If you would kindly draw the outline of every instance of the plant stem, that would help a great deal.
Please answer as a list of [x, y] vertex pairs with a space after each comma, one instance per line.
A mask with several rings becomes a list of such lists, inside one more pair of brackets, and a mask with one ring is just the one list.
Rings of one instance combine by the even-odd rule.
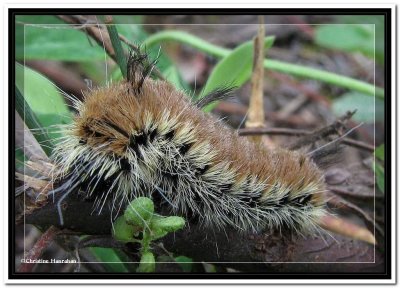
[[214, 56], [218, 58], [222, 58], [228, 55], [232, 51], [229, 49], [223, 48], [216, 45], [210, 43], [200, 38], [185, 32], [177, 31], [166, 30], [161, 32], [153, 34], [141, 44], [149, 49], [157, 44], [157, 43], [167, 41], [176, 41], [184, 43], [194, 47], [206, 53]]
[[107, 30], [115, 53], [116, 59], [121, 71], [124, 78], [128, 77], [127, 76], [127, 62], [125, 56], [120, 39], [119, 40], [119, 35], [116, 28], [112, 23], [112, 17], [110, 16], [106, 16], [105, 19]]
[[[266, 59], [264, 62], [264, 67], [269, 69], [296, 76], [313, 79], [353, 90], [370, 95], [379, 97], [383, 99], [384, 97], [384, 90], [371, 84], [344, 76], [318, 69], [306, 67], [299, 65], [287, 63], [282, 61]], [[144, 45], [149, 48], [160, 42], [169, 41], [176, 41], [187, 44], [204, 52], [219, 58], [226, 57], [231, 51], [230, 49], [226, 49], [210, 43], [200, 38], [187, 33], [187, 32], [166, 30], [165, 31], [158, 33], [152, 35], [144, 41]]]

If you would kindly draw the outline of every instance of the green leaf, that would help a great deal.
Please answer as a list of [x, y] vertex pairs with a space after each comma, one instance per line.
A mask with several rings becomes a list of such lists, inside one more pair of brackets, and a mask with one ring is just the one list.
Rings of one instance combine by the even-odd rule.
[[[372, 24], [370, 29], [374, 29], [374, 33], [373, 37], [375, 41], [375, 59], [379, 64], [384, 64], [385, 42], [385, 19], [383, 15], [342, 15], [337, 17], [337, 23], [360, 24]], [[372, 56], [373, 50], [369, 52]]]
[[158, 229], [168, 232], [174, 232], [178, 230], [183, 228], [185, 224], [185, 220], [181, 217], [177, 216], [161, 217], [154, 217], [151, 222], [151, 226], [153, 229], [160, 230]]
[[[33, 70], [18, 63], [16, 63], [16, 86], [22, 93], [26, 101], [36, 117], [41, 127], [49, 127], [53, 125], [64, 124], [69, 124], [72, 120], [72, 115], [67, 106], [64, 99], [59, 92], [53, 83], [42, 75]], [[59, 133], [49, 133], [48, 137], [55, 139], [62, 135]]]
[[124, 216], [125, 219], [128, 224], [137, 225], [144, 227], [146, 222], [151, 219], [154, 213], [154, 204], [151, 199], [150, 199], [146, 197], [138, 197], [130, 203], [127, 207], [125, 211]]
[[112, 234], [115, 239], [122, 242], [131, 242], [135, 239], [132, 238], [136, 231], [135, 227], [126, 223], [125, 218], [121, 216], [117, 218], [117, 219], [113, 224]]
[[376, 157], [381, 160], [384, 161], [384, 144], [381, 144], [380, 146], [375, 149], [375, 157]]
[[325, 47], [345, 50], [350, 51], [360, 51], [361, 49], [365, 49], [365, 44], [369, 47], [365, 50], [369, 51], [374, 44], [373, 33], [373, 26], [369, 25], [353, 24], [340, 24], [328, 25], [317, 27], [315, 39], [316, 43], [320, 45]]
[[178, 256], [174, 258], [176, 262], [177, 262], [184, 272], [191, 272], [193, 267], [193, 259], [190, 258], [185, 256]]
[[149, 252], [146, 252], [145, 254], [144, 252], [141, 258], [139, 266], [137, 270], [137, 272], [146, 273], [155, 271], [155, 259], [153, 253]]
[[177, 89], [182, 90], [188, 89], [189, 88], [187, 84], [187, 83], [184, 82], [176, 66], [172, 65], [165, 69], [163, 73], [163, 74], [166, 80], [174, 85]]
[[385, 190], [385, 184], [384, 169], [380, 164], [376, 163], [375, 163], [375, 167], [374, 172], [375, 170], [376, 183], [378, 187], [379, 191], [380, 190], [383, 194]]
[[335, 115], [340, 116], [346, 113], [346, 111], [358, 109], [353, 118], [356, 121], [370, 123], [377, 121], [383, 121], [384, 111], [384, 102], [379, 98], [375, 98], [375, 104], [374, 102], [374, 98], [364, 94], [356, 92], [350, 92], [345, 94], [334, 100], [332, 108]]
[[[128, 268], [125, 265], [116, 252], [115, 249], [110, 248], [94, 247], [90, 247], [89, 250], [100, 262], [106, 262], [102, 264], [108, 272], [129, 272]], [[113, 263], [106, 263], [108, 262], [115, 262]]]
[[155, 240], [165, 237], [169, 232], [159, 228], [152, 228], [150, 234], [151, 232], [151, 240]]
[[[16, 31], [16, 60], [23, 60], [40, 59], [49, 60], [72, 61], [92, 61], [99, 60], [104, 61], [104, 50], [95, 41], [91, 39], [81, 30], [75, 29], [69, 25], [54, 16], [40, 17], [19, 16], [16, 20], [25, 24], [17, 24]], [[56, 26], [48, 24], [62, 24]], [[48, 22], [44, 22], [46, 18]]]
[[[209, 77], [200, 97], [202, 97], [214, 90], [222, 86], [231, 85], [229, 86], [241, 87], [244, 83], [250, 79], [252, 70], [254, 50], [253, 47], [253, 41], [248, 41], [237, 47], [219, 62], [214, 68], [210, 76]], [[272, 46], [275, 38], [271, 36], [265, 38], [264, 46], [266, 50]], [[211, 111], [216, 106], [215, 102], [205, 107], [203, 110], [207, 112]]]
[[316, 43], [323, 47], [337, 49], [352, 52], [360, 52], [369, 57], [374, 58], [375, 40], [374, 24], [336, 24], [334, 25], [327, 25], [321, 26], [316, 29], [316, 34], [315, 39]]
[[127, 16], [123, 15], [113, 15], [113, 21], [119, 33], [124, 36], [128, 39], [132, 41], [133, 44], [142, 43], [148, 36], [147, 32], [143, 28], [141, 24], [143, 21], [143, 15], [131, 15]]
[[[86, 61], [84, 62], [80, 62], [76, 65], [78, 70], [84, 75], [86, 79], [90, 80], [92, 83], [96, 83], [100, 87], [104, 87], [108, 85], [111, 77], [112, 82], [119, 82], [122, 78], [122, 74], [120, 70], [118, 65], [114, 63], [107, 63], [107, 70], [104, 68], [106, 67], [104, 61]], [[118, 78], [113, 78], [115, 73], [119, 72]]]
[[32, 134], [35, 138], [37, 142], [42, 144], [42, 148], [48, 157], [50, 156], [53, 148], [54, 148], [46, 130], [42, 128], [38, 120], [29, 105], [25, 100], [19, 89], [15, 86], [15, 108], [23, 121], [24, 121], [26, 126], [32, 131]]

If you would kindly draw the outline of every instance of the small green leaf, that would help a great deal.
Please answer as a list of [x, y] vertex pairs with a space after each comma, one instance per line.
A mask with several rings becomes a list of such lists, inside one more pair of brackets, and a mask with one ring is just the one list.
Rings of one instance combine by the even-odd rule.
[[[375, 42], [375, 60], [381, 64], [384, 64], [385, 44], [385, 17], [382, 15], [341, 15], [337, 17], [337, 23], [358, 24], [369, 24], [373, 27], [374, 31], [373, 37]], [[368, 53], [371, 54], [373, 53], [373, 50]], [[374, 47], [368, 46], [370, 49]]]
[[375, 164], [375, 169], [376, 183], [378, 187], [379, 191], [380, 190], [383, 194], [385, 190], [385, 184], [384, 169], [380, 164], [376, 163]]
[[178, 230], [183, 228], [185, 224], [185, 220], [181, 217], [177, 216], [171, 216], [167, 217], [155, 217], [151, 222], [151, 227], [156, 230], [162, 230], [168, 232], [174, 232]]
[[375, 157], [376, 157], [381, 160], [384, 161], [384, 144], [381, 144], [380, 146], [375, 149]]
[[112, 248], [94, 247], [89, 247], [89, 252], [90, 250], [100, 262], [104, 262], [102, 263], [108, 272], [121, 272], [125, 273], [130, 271], [128, 269], [125, 265], [121, 259], [116, 252], [116, 250]]
[[162, 238], [168, 234], [169, 232], [159, 228], [152, 228], [151, 231], [151, 238], [152, 240], [156, 240]]
[[[204, 96], [208, 93], [222, 86], [231, 85], [229, 86], [241, 87], [244, 83], [250, 79], [253, 65], [253, 56], [254, 54], [253, 41], [248, 41], [237, 47], [225, 57], [216, 65], [208, 79], [200, 97]], [[265, 38], [264, 44], [265, 50], [266, 50], [272, 46], [275, 38], [271, 36]], [[202, 109], [207, 112], [211, 111], [215, 107], [216, 103], [213, 103]]]
[[126, 209], [124, 215], [124, 217], [127, 223], [133, 225], [138, 225], [142, 227], [145, 226], [145, 222], [147, 222], [153, 216], [154, 212], [154, 205], [151, 199], [150, 199], [146, 197], [138, 197], [129, 204]]
[[191, 272], [193, 267], [192, 266], [193, 259], [190, 258], [185, 256], [178, 256], [176, 257], [175, 258], [176, 263], [177, 262], [184, 272]]
[[114, 238], [119, 241], [124, 242], [132, 242], [134, 233], [136, 232], [136, 230], [134, 226], [128, 224], [123, 216], [119, 216], [115, 222], [114, 221], [112, 232]]
[[155, 271], [155, 259], [153, 253], [149, 252], [147, 252], [142, 255], [139, 266], [137, 269], [137, 272], [146, 273]]
[[335, 115], [340, 116], [346, 113], [346, 111], [357, 110], [356, 114], [353, 117], [354, 120], [360, 122], [372, 123], [376, 121], [383, 121], [384, 109], [384, 103], [381, 99], [377, 98], [372, 97], [361, 93], [355, 92], [350, 92], [345, 94], [334, 100], [332, 108]]
[[375, 42], [374, 33], [374, 24], [338, 24], [336, 25], [330, 25], [322, 26], [317, 28], [316, 33], [315, 39], [316, 43], [324, 47], [343, 50], [353, 52], [357, 51], [362, 53], [369, 57], [374, 57], [374, 46]]

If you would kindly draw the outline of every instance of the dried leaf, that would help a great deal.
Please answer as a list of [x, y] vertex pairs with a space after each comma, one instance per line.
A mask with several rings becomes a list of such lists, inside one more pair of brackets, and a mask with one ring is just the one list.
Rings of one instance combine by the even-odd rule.
[[343, 219], [331, 216], [324, 216], [320, 221], [320, 226], [325, 229], [342, 235], [350, 237], [354, 239], [361, 240], [371, 244], [376, 245], [376, 240], [373, 234], [367, 229], [354, 224], [347, 221]]

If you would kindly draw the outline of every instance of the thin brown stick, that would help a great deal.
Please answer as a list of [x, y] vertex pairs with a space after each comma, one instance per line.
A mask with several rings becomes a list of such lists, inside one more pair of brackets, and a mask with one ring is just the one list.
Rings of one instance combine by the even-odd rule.
[[[310, 135], [314, 132], [303, 130], [298, 129], [282, 128], [243, 128], [239, 130], [239, 136], [262, 135], [264, 134], [269, 135], [276, 135], [297, 136], [301, 136]], [[344, 138], [342, 141], [343, 144], [371, 152], [376, 151], [374, 146], [361, 141], [354, 140], [349, 138]]]
[[[263, 64], [264, 60], [264, 36], [265, 32], [263, 16], [259, 16], [259, 27], [257, 35], [254, 40], [254, 48], [253, 71], [251, 81], [252, 88], [248, 113], [248, 119], [246, 122], [246, 127], [264, 127], [264, 121], [265, 117], [264, 113], [263, 96], [263, 88], [264, 68]], [[262, 136], [254, 136], [250, 138], [255, 142], [260, 143], [262, 139]]]
[[107, 32], [105, 31], [101, 31], [102, 29], [93, 25], [86, 25], [90, 22], [86, 18], [82, 16], [68, 15], [57, 15], [57, 17], [67, 23], [77, 25], [75, 24], [85, 25], [85, 29], [84, 29], [88, 35], [92, 37], [99, 45], [105, 49], [107, 54], [116, 62], [116, 56], [109, 37]]
[[265, 134], [270, 135], [278, 135], [297, 136], [301, 136], [310, 134], [311, 132], [304, 130], [297, 129], [283, 128], [243, 128], [239, 130], [239, 135], [242, 136], [261, 135]]
[[374, 195], [375, 194], [361, 194], [353, 192], [352, 192], [342, 189], [330, 186], [327, 188], [333, 193], [343, 196], [360, 199], [361, 200], [370, 200], [376, 198], [383, 198], [383, 194], [382, 196], [378, 194]]
[[352, 139], [348, 138], [344, 138], [343, 141], [343, 143], [349, 146], [350, 146], [362, 149], [372, 153], [373, 152], [375, 151], [375, 146], [371, 145], [361, 141], [359, 141]]
[[21, 264], [18, 269], [18, 272], [26, 273], [27, 272], [32, 272], [32, 270], [35, 264], [36, 264], [34, 260], [38, 260], [38, 258], [42, 255], [44, 251], [50, 244], [54, 239], [56, 235], [60, 232], [60, 230], [54, 226], [51, 226], [47, 231], [43, 233], [39, 239], [35, 244], [31, 250], [24, 256], [24, 259], [30, 261]]
[[343, 134], [346, 127], [345, 125], [348, 120], [353, 116], [356, 111], [349, 112], [349, 110], [346, 114], [339, 118], [331, 124], [315, 131], [306, 136], [303, 137], [287, 148], [294, 150], [316, 142], [321, 139], [324, 139], [332, 135], [347, 136]]

